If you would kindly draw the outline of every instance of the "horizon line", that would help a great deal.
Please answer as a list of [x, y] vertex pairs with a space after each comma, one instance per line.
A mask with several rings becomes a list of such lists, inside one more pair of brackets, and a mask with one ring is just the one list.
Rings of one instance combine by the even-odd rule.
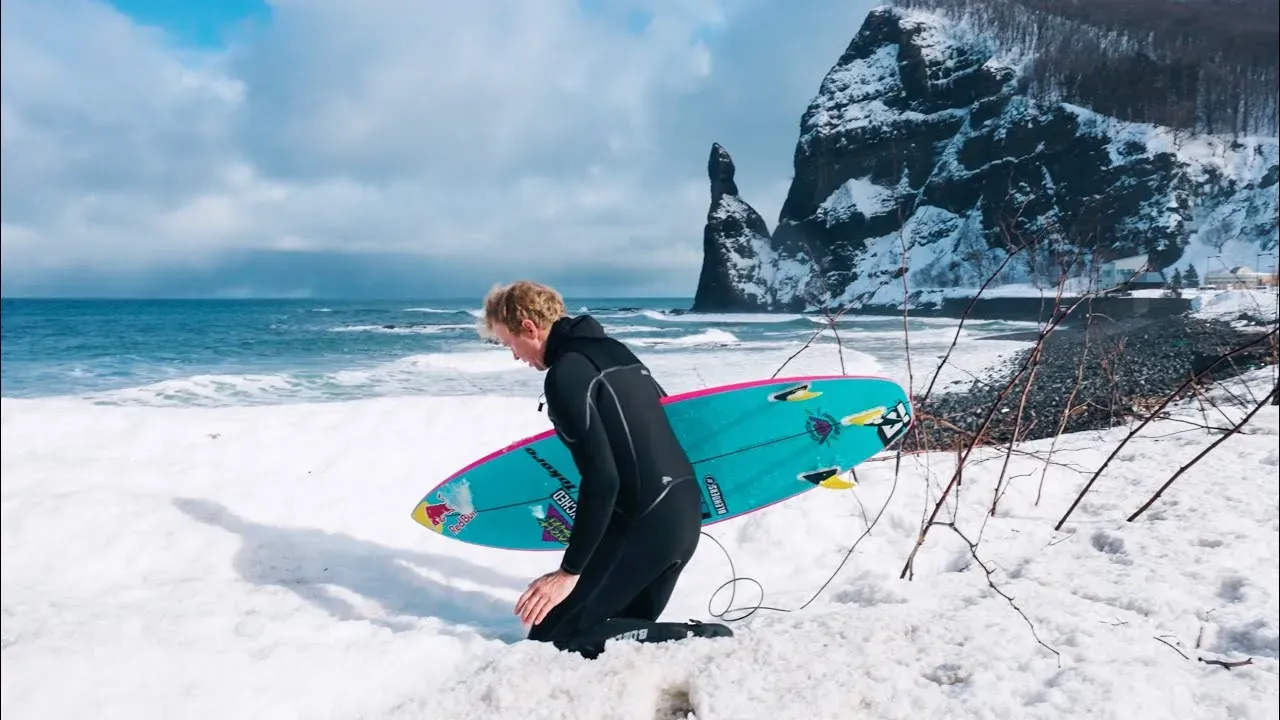
[[[230, 301], [237, 302], [270, 300], [277, 301], [318, 302], [326, 301], [343, 302], [395, 302], [418, 301], [483, 301], [485, 292], [474, 295], [442, 296], [388, 296], [384, 297], [342, 296], [315, 296], [269, 295], [245, 297], [233, 297], [213, 295], [173, 296], [79, 295], [0, 295], [0, 300], [83, 301]], [[566, 300], [592, 299], [599, 300], [661, 300], [694, 301], [694, 296], [658, 295], [573, 295], [561, 293]]]

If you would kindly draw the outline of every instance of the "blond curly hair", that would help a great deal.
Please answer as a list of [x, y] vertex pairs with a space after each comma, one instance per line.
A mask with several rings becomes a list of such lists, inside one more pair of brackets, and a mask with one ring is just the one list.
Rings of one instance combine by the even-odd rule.
[[493, 328], [500, 323], [514, 334], [518, 333], [523, 320], [528, 319], [541, 328], [547, 327], [567, 314], [562, 296], [554, 289], [546, 285], [526, 280], [519, 280], [506, 285], [496, 285], [489, 291], [484, 300], [483, 314], [478, 325], [479, 334], [486, 339], [495, 339]]

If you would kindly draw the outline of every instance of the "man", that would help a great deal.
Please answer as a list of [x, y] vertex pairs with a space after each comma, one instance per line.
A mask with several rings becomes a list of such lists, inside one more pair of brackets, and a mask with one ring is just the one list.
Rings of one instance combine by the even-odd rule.
[[485, 299], [481, 331], [510, 349], [514, 357], [547, 374], [543, 383], [547, 409], [558, 436], [570, 451], [581, 477], [572, 530], [559, 568], [533, 581], [514, 609], [530, 629], [529, 637], [595, 658], [608, 640], [622, 637], [655, 643], [692, 636], [725, 637], [733, 633], [720, 624], [655, 622], [667, 603], [680, 575], [697, 548], [701, 530], [701, 498], [691, 462], [670, 425], [660, 401], [664, 394], [646, 367], [624, 344], [608, 336], [592, 316], [568, 317], [560, 294], [546, 286], [526, 280], [493, 289]]

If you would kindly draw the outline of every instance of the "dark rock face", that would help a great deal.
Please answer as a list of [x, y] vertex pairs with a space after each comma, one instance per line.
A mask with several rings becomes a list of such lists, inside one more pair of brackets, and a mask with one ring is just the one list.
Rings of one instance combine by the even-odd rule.
[[740, 198], [734, 177], [735, 167], [730, 154], [718, 143], [713, 145], [708, 162], [708, 170], [711, 186], [711, 202], [704, 231], [704, 257], [693, 312], [717, 312], [751, 310], [767, 307], [770, 303], [765, 273], [769, 250], [770, 235], [765, 222], [755, 210]]
[[[1054, 284], [1064, 258], [1085, 255], [1075, 271], [1088, 277], [1095, 262], [1146, 253], [1154, 270], [1179, 265], [1189, 244], [1219, 245], [1228, 238], [1272, 251], [1277, 245], [1277, 142], [1268, 138], [1246, 142], [1214, 137], [1187, 137], [1157, 126], [1123, 123], [1079, 107], [1033, 99], [1023, 92], [1019, 65], [974, 30], [922, 12], [883, 7], [871, 12], [803, 115], [794, 158], [795, 176], [769, 243], [744, 244], [731, 226], [723, 231], [709, 221], [704, 239], [706, 257], [697, 296], [722, 308], [736, 295], [722, 286], [735, 267], [752, 267], [741, 308], [793, 311], [831, 305], [899, 305], [920, 290], [941, 288], [976, 288], [994, 272], [1012, 246], [1025, 248], [1002, 275], [1003, 281]], [[766, 248], [751, 259], [744, 254], [750, 247]]]

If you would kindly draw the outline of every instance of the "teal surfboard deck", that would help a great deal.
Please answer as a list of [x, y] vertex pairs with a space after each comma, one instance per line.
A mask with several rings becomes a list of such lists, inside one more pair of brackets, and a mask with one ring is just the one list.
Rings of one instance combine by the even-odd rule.
[[[703, 500], [703, 525], [738, 517], [819, 487], [834, 490], [849, 489], [848, 470], [883, 450], [905, 434], [913, 419], [909, 397], [900, 385], [886, 378], [854, 376], [809, 376], [756, 381], [690, 392], [664, 398], [664, 408], [693, 463]], [[553, 429], [511, 444], [459, 470], [427, 493], [411, 512], [413, 520], [434, 531], [467, 543], [513, 550], [563, 550], [571, 532], [580, 477], [570, 454]]]

